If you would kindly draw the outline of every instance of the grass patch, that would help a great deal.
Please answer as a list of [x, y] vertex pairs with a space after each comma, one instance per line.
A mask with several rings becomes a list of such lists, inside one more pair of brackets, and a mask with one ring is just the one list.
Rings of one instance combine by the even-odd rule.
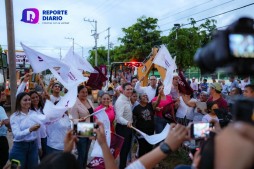
[[180, 164], [189, 165], [191, 165], [192, 162], [190, 158], [189, 157], [188, 152], [182, 148], [179, 148], [176, 152], [172, 153], [165, 159], [161, 162], [160, 163], [160, 167], [156, 167], [159, 169], [159, 168], [162, 169], [175, 169], [173, 168]]

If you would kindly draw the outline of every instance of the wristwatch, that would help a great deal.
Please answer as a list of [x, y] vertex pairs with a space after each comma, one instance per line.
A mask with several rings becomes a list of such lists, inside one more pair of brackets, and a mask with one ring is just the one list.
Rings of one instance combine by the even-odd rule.
[[163, 153], [168, 155], [168, 153], [169, 155], [172, 151], [170, 147], [167, 143], [163, 142], [160, 144], [160, 149]]

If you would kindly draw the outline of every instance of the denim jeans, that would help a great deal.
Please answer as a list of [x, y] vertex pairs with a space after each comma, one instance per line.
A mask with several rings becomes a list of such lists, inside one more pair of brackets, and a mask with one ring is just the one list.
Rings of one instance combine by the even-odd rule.
[[9, 158], [10, 160], [15, 159], [20, 161], [21, 165], [20, 169], [35, 169], [38, 164], [38, 148], [37, 141], [33, 141], [27, 142], [21, 141], [23, 142], [15, 142], [14, 141], [13, 146], [10, 152], [10, 156]]
[[78, 159], [77, 159], [79, 163], [79, 165], [81, 169], [86, 168], [88, 156], [89, 148], [90, 148], [91, 140], [88, 138], [83, 138], [79, 137], [78, 140], [77, 145], [78, 155]]
[[162, 117], [154, 116], [154, 121], [155, 129], [155, 133], [158, 134], [162, 132], [165, 127], [167, 123], [166, 119], [165, 119]]
[[45, 155], [48, 155], [54, 153], [59, 153], [64, 151], [62, 150], [58, 150], [48, 146], [47, 144], [46, 151], [47, 154]]
[[46, 156], [47, 152], [46, 153], [47, 145], [47, 137], [45, 138], [41, 138], [41, 142], [42, 152], [41, 160]]

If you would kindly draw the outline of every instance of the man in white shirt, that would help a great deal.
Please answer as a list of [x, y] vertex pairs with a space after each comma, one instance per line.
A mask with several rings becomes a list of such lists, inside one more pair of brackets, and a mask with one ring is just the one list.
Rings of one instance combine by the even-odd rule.
[[194, 91], [198, 91], [198, 85], [196, 81], [195, 83], [195, 78], [193, 76], [192, 81], [190, 85], [193, 90]]
[[126, 83], [122, 85], [123, 91], [122, 95], [121, 93], [120, 95], [116, 101], [115, 105], [116, 121], [117, 122], [116, 127], [116, 133], [121, 136], [124, 137], [124, 141], [120, 154], [120, 162], [119, 169], [124, 169], [126, 166], [127, 159], [128, 153], [131, 147], [132, 133], [132, 129], [130, 128], [132, 125], [132, 105], [130, 100], [131, 94], [132, 96], [133, 89], [131, 85], [131, 83]]
[[137, 82], [135, 86], [135, 91], [136, 89], [137, 93], [146, 93], [148, 96], [149, 102], [151, 102], [151, 100], [155, 97], [157, 84], [157, 80], [156, 76], [152, 75], [151, 75], [149, 79], [150, 83], [150, 85], [145, 87], [141, 87], [140, 84], [142, 80], [143, 82], [144, 78], [143, 76], [140, 80], [140, 81]]
[[192, 81], [190, 85], [193, 90], [193, 97], [196, 98], [197, 96], [198, 89], [198, 85], [196, 81], [195, 83], [195, 79], [193, 76]]

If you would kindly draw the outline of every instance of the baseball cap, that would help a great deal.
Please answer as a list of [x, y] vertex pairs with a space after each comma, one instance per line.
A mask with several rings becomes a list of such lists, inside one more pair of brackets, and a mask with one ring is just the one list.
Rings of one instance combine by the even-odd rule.
[[216, 83], [212, 83], [211, 82], [210, 87], [215, 89], [216, 90], [220, 92], [222, 91], [222, 87], [220, 83], [214, 82]]

